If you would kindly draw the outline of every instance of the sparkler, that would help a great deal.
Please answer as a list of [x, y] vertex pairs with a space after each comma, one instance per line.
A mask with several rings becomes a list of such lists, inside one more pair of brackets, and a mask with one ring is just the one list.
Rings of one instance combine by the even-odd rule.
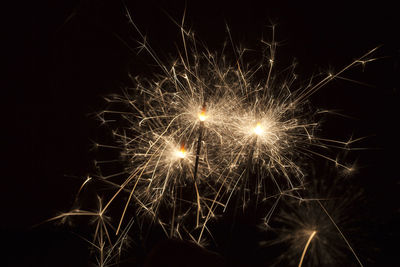
[[197, 144], [196, 156], [194, 172], [194, 181], [196, 181], [197, 177], [197, 175], [199, 160], [202, 139], [204, 127], [204, 122], [206, 119], [207, 118], [206, 113], [206, 107], [204, 103], [201, 111], [199, 114], [199, 120], [200, 122], [198, 139]]
[[[350, 210], [361, 200], [362, 194], [359, 189], [346, 180], [352, 178], [338, 176], [339, 170], [334, 171], [330, 169], [323, 174], [324, 176], [307, 177], [303, 189], [288, 192], [282, 195], [275, 196], [276, 201], [270, 212], [265, 218], [265, 223], [261, 229], [275, 229], [278, 234], [277, 238], [262, 243], [268, 247], [280, 244], [286, 246], [285, 252], [275, 260], [277, 265], [303, 266], [304, 262], [308, 266], [337, 265], [344, 261], [347, 264], [349, 257], [354, 257], [354, 262], [363, 267], [363, 265], [354, 248], [350, 241], [341, 228], [347, 228], [347, 234], [354, 232], [349, 226], [354, 224], [354, 218], [348, 215]], [[276, 213], [274, 217], [270, 213]]]
[[[308, 104], [309, 97], [325, 85], [355, 65], [371, 61], [373, 49], [334, 74], [329, 74], [319, 80], [304, 87], [299, 84], [292, 67], [282, 74], [284, 82], [272, 71], [274, 65], [276, 45], [274, 34], [271, 42], [266, 42], [270, 57], [266, 59], [269, 67], [264, 81], [253, 78], [265, 69], [261, 64], [254, 67], [244, 64], [246, 50], [239, 50], [236, 60], [230, 61], [223, 56], [209, 52], [206, 47], [199, 48], [193, 34], [185, 29], [182, 22], [183, 51], [179, 51], [178, 59], [168, 66], [162, 63], [139, 30], [128, 13], [128, 19], [144, 40], [140, 42], [141, 48], [146, 50], [160, 67], [162, 74], [149, 81], [134, 77], [134, 88], [126, 88], [123, 95], [113, 95], [106, 98], [109, 107], [97, 115], [104, 124], [112, 125], [115, 120], [124, 125], [113, 132], [126, 169], [117, 175], [101, 176], [101, 180], [115, 188], [112, 194], [96, 213], [79, 211], [66, 213], [53, 219], [75, 215], [103, 216], [119, 198], [124, 200], [123, 211], [113, 232], [120, 236], [127, 236], [133, 220], [124, 225], [124, 217], [128, 216], [128, 207], [132, 204], [142, 226], [147, 217], [160, 226], [169, 237], [188, 238], [202, 245], [205, 232], [211, 233], [207, 226], [208, 222], [226, 210], [232, 197], [241, 187], [244, 197], [242, 201], [245, 209], [247, 191], [250, 199], [255, 196], [264, 202], [276, 194], [280, 197], [286, 195], [294, 196], [296, 191], [303, 186], [304, 172], [304, 157], [318, 156], [333, 162], [338, 166], [347, 169], [345, 165], [328, 155], [319, 152], [320, 149], [337, 148], [341, 143], [348, 147], [349, 143], [319, 138], [313, 134], [319, 125], [315, 112], [311, 110]], [[95, 231], [93, 245], [100, 249], [100, 266], [107, 262], [104, 250], [106, 242], [113, 252], [119, 241], [114, 243], [108, 229], [111, 225], [101, 220]], [[299, 263], [301, 267], [312, 240], [322, 229], [307, 231], [308, 238]], [[272, 181], [274, 189], [265, 186]], [[252, 174], [255, 167], [258, 174]]]

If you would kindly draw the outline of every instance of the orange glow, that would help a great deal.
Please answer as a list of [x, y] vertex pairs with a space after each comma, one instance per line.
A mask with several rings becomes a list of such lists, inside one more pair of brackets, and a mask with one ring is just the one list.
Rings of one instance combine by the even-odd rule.
[[203, 106], [200, 113], [198, 115], [200, 121], [205, 121], [207, 118], [206, 112], [206, 108], [204, 104]]
[[184, 145], [185, 144], [182, 144], [180, 150], [179, 149], [176, 153], [178, 157], [182, 159], [185, 158], [187, 153], [185, 148]]

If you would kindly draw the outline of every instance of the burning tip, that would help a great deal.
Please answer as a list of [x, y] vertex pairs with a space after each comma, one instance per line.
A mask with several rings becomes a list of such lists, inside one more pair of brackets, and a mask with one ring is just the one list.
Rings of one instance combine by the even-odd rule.
[[185, 148], [184, 145], [181, 145], [180, 149], [176, 151], [176, 153], [177, 157], [182, 159], [185, 158], [187, 153]]
[[200, 113], [198, 115], [200, 121], [205, 121], [207, 119], [206, 110], [205, 106], [203, 104], [203, 106]]
[[199, 115], [199, 120], [201, 121], [205, 121], [207, 117], [206, 118], [205, 114], [201, 113]]
[[260, 122], [258, 122], [256, 126], [253, 128], [253, 132], [257, 135], [262, 135], [264, 131], [263, 127], [262, 127]]

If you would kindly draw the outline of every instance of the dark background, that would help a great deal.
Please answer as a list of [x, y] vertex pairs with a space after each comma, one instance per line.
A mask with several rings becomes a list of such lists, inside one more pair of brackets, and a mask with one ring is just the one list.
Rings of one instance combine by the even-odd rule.
[[[66, 228], [48, 224], [32, 228], [36, 224], [70, 208], [75, 194], [81, 183], [81, 178], [93, 172], [93, 160], [98, 156], [91, 150], [92, 140], [100, 140], [106, 132], [90, 114], [104, 108], [103, 96], [110, 93], [119, 93], [122, 86], [129, 85], [128, 74], [147, 75], [154, 70], [151, 59], [144, 53], [137, 55], [131, 51], [139, 37], [127, 20], [123, 3], [119, 1], [81, 1], [18, 2], [4, 8], [3, 25], [6, 35], [2, 40], [4, 47], [2, 53], [7, 65], [2, 87], [3, 103], [2, 132], [7, 134], [1, 139], [4, 153], [1, 189], [1, 217], [0, 224], [7, 256], [5, 262], [10, 266], [86, 266], [88, 259], [87, 245]], [[373, 245], [378, 252], [367, 266], [395, 266], [396, 246], [398, 239], [399, 209], [398, 158], [399, 141], [397, 128], [399, 109], [399, 26], [396, 7], [388, 2], [349, 4], [335, 2], [310, 3], [275, 1], [187, 1], [187, 23], [212, 51], [220, 49], [227, 36], [224, 23], [230, 26], [234, 42], [255, 49], [260, 48], [259, 40], [264, 36], [267, 40], [270, 33], [269, 26], [272, 22], [277, 24], [277, 39], [283, 43], [278, 49], [277, 58], [284, 68], [295, 57], [299, 63], [297, 73], [305, 79], [320, 71], [338, 70], [369, 50], [382, 44], [374, 56], [383, 58], [367, 65], [363, 72], [361, 66], [350, 71], [348, 76], [371, 86], [365, 86], [343, 81], [334, 81], [312, 97], [313, 106], [320, 108], [337, 109], [357, 120], [340, 120], [341, 125], [326, 123], [324, 131], [339, 139], [346, 139], [353, 133], [355, 137], [371, 136], [361, 144], [372, 149], [362, 152], [355, 152], [359, 165], [358, 180], [366, 195], [371, 226], [368, 230]], [[176, 46], [180, 41], [180, 32], [165, 13], [178, 20], [182, 19], [184, 1], [125, 1], [135, 22], [148, 37], [151, 45], [165, 62], [176, 55]]]

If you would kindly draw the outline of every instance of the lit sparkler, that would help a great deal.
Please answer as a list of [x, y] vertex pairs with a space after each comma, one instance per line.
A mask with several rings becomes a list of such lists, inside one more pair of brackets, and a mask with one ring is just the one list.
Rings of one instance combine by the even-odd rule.
[[[349, 258], [353, 258], [353, 264], [363, 265], [348, 236], [344, 234], [342, 228], [347, 229], [347, 234], [352, 233], [360, 238], [360, 234], [355, 234], [355, 229], [348, 226], [354, 224], [354, 219], [348, 212], [353, 209], [361, 199], [361, 192], [342, 177], [336, 175], [341, 171], [334, 172], [325, 171], [325, 176], [307, 179], [304, 188], [271, 197], [276, 199], [275, 204], [265, 219], [265, 223], [261, 228], [266, 229], [273, 229], [279, 236], [269, 241], [263, 242], [268, 247], [276, 245], [283, 245], [287, 248], [276, 260], [276, 265], [301, 266], [315, 266], [338, 265], [343, 262], [349, 262]], [[332, 173], [337, 177], [331, 177]]]
[[[319, 156], [335, 163], [338, 167], [348, 168], [329, 156], [316, 151], [312, 148], [336, 148], [344, 142], [319, 138], [313, 135], [319, 124], [314, 112], [308, 106], [308, 98], [322, 87], [355, 65], [370, 61], [372, 50], [334, 74], [329, 74], [313, 84], [303, 87], [298, 82], [291, 67], [283, 74], [285, 78], [281, 84], [273, 72], [276, 44], [273, 37], [272, 42], [266, 43], [270, 56], [266, 60], [269, 66], [265, 80], [254, 80], [255, 75], [264, 70], [263, 66], [248, 67], [242, 63], [245, 57], [245, 50], [240, 50], [236, 59], [229, 61], [222, 55], [211, 53], [205, 47], [201, 53], [193, 34], [185, 30], [182, 23], [183, 51], [179, 52], [179, 58], [169, 66], [162, 63], [143, 36], [142, 48], [150, 54], [163, 72], [150, 81], [134, 78], [134, 88], [126, 89], [123, 95], [115, 95], [105, 98], [111, 106], [97, 115], [102, 122], [110, 125], [117, 120], [120, 126], [113, 132], [126, 167], [119, 175], [102, 176], [103, 181], [115, 188], [110, 198], [102, 204], [99, 213], [84, 212], [86, 216], [104, 214], [118, 198], [124, 200], [123, 211], [117, 221], [116, 234], [125, 234], [132, 223], [124, 224], [124, 218], [128, 216], [128, 206], [132, 204], [138, 217], [149, 218], [161, 226], [169, 237], [188, 238], [202, 244], [205, 232], [210, 232], [206, 224], [218, 214], [222, 213], [230, 203], [230, 198], [241, 188], [242, 192], [250, 191], [249, 197], [257, 196], [263, 202], [274, 193], [282, 195], [296, 190], [303, 185], [304, 171], [302, 157]], [[97, 245], [103, 249], [105, 241], [99, 237], [107, 236], [108, 243], [112, 243], [103, 221], [95, 232]], [[312, 240], [322, 229], [307, 231], [308, 241], [302, 252], [300, 267]], [[275, 190], [267, 189], [266, 183], [273, 181]], [[130, 21], [140, 35], [138, 27], [134, 24], [128, 13]], [[67, 212], [65, 216], [80, 215], [78, 211], [75, 215]], [[122, 176], [122, 182], [118, 180]]]

